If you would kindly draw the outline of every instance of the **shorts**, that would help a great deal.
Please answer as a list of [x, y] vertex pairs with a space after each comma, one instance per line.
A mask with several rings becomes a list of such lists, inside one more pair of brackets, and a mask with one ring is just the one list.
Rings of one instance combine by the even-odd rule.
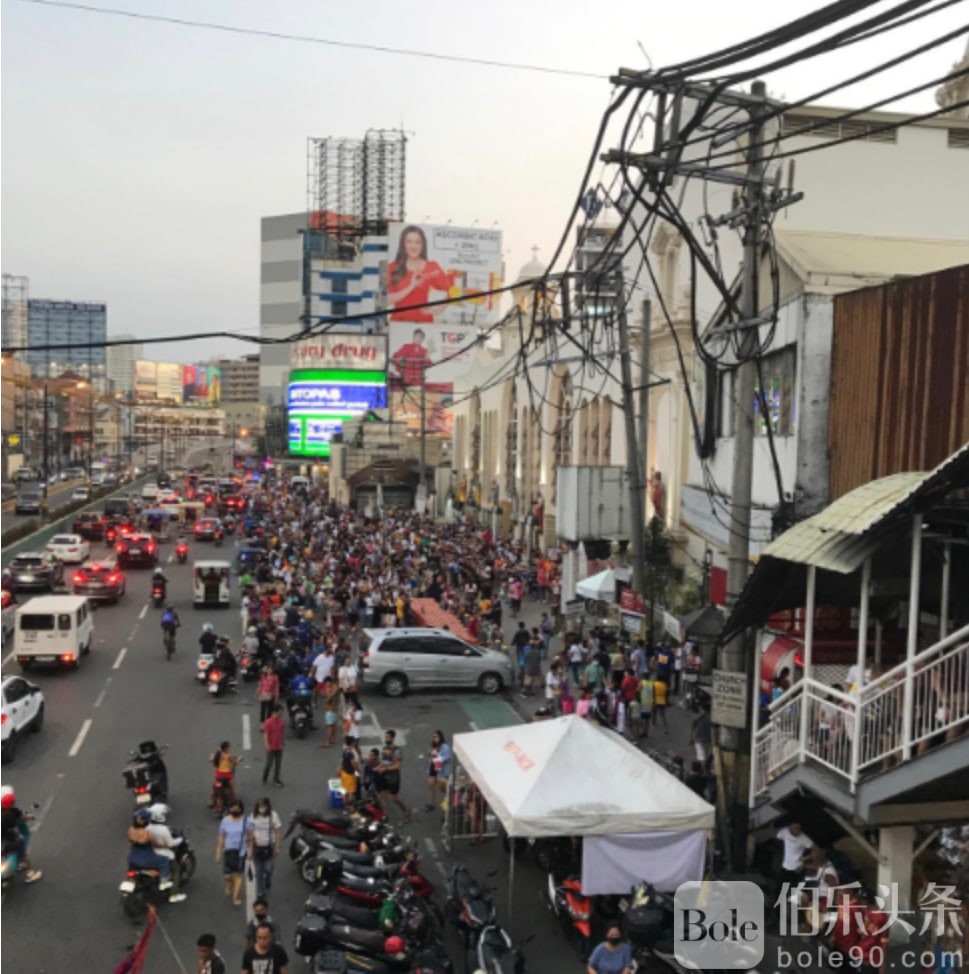
[[399, 794], [400, 788], [400, 773], [396, 771], [390, 771], [380, 775], [380, 783], [378, 786], [378, 791], [385, 791], [395, 796]]
[[337, 721], [337, 716], [335, 712], [328, 710], [325, 714], [325, 725], [330, 726], [335, 725]]
[[341, 770], [339, 775], [342, 789], [349, 795], [355, 795], [357, 790], [357, 780], [356, 775], [347, 773], [347, 772]]
[[220, 771], [216, 770], [214, 776], [215, 782], [220, 782], [231, 783], [233, 779], [233, 772]]

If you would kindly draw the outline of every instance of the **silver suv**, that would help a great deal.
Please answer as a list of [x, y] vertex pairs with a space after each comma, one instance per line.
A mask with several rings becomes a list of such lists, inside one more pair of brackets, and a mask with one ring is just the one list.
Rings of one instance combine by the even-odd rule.
[[386, 696], [399, 697], [412, 687], [475, 687], [483, 693], [493, 694], [513, 685], [513, 673], [510, 659], [504, 653], [466, 643], [449, 630], [436, 628], [381, 628], [364, 630], [361, 682], [366, 685], [379, 686]]

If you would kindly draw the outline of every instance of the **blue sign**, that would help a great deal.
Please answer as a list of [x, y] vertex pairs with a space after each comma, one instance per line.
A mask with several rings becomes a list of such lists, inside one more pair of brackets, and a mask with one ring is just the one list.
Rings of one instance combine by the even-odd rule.
[[387, 390], [385, 384], [336, 383], [306, 382], [291, 382], [288, 387], [287, 402], [289, 415], [328, 412], [347, 414], [362, 414], [370, 410], [387, 408]]

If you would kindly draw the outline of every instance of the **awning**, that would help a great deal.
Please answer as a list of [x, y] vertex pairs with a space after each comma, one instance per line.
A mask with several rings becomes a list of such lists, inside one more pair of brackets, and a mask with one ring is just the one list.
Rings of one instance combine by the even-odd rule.
[[577, 593], [583, 598], [610, 602], [615, 603], [616, 583], [614, 570], [608, 569], [577, 582], [576, 589]]

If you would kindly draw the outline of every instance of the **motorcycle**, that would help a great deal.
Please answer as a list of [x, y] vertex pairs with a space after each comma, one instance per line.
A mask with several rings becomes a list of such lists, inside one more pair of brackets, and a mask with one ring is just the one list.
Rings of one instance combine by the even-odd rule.
[[315, 881], [318, 891], [335, 892], [346, 898], [365, 905], [380, 905], [393, 891], [394, 883], [402, 879], [408, 882], [417, 896], [428, 899], [434, 891], [433, 884], [419, 872], [419, 859], [412, 852], [401, 864], [395, 877], [391, 878], [384, 874], [362, 876], [351, 870], [359, 868], [363, 871], [368, 871], [366, 867], [355, 867], [350, 863], [345, 863], [340, 855], [334, 850], [315, 857], [317, 869]]
[[184, 564], [187, 560], [189, 549], [188, 543], [181, 541], [177, 543], [175, 550], [175, 554], [179, 564]]
[[[161, 890], [159, 872], [153, 869], [138, 869], [129, 867], [120, 886], [122, 910], [127, 918], [135, 922], [140, 922], [146, 914], [150, 905], [156, 906], [167, 901], [174, 889]], [[196, 856], [183, 830], [171, 828], [172, 836], [181, 840], [174, 850], [180, 873], [180, 887], [189, 881], [193, 875], [196, 867]]]
[[355, 847], [347, 848], [345, 844], [337, 846], [330, 841], [331, 837], [326, 837], [310, 832], [304, 832], [291, 843], [290, 854], [305, 882], [314, 885], [320, 881], [319, 866], [320, 858], [329, 855], [339, 855], [347, 872], [358, 878], [370, 878], [391, 879], [398, 874], [412, 850], [407, 846], [398, 844], [381, 850], [371, 851], [364, 842]]
[[209, 693], [214, 699], [222, 696], [231, 689], [235, 689], [233, 682], [230, 678], [227, 670], [217, 665], [211, 665], [208, 670], [206, 675], [207, 687]]
[[466, 948], [470, 948], [478, 935], [495, 921], [495, 904], [488, 890], [477, 882], [465, 866], [455, 865], [448, 883], [448, 895], [445, 906], [446, 911], [459, 932]]
[[590, 897], [583, 895], [580, 881], [573, 876], [566, 876], [560, 880], [556, 878], [555, 873], [550, 871], [548, 875], [547, 890], [548, 907], [565, 925], [567, 931], [575, 930], [578, 936], [580, 957], [585, 960], [589, 954], [591, 931], [591, 914], [592, 902]]
[[646, 969], [658, 961], [671, 971], [683, 971], [674, 955], [674, 912], [672, 899], [658, 892], [649, 883], [643, 883], [634, 891], [630, 900], [621, 899], [619, 905], [622, 916], [622, 929], [633, 948], [634, 958], [638, 965]]
[[136, 750], [129, 752], [129, 760], [123, 771], [126, 786], [133, 791], [136, 807], [166, 800], [168, 791], [168, 778], [167, 769], [162, 757], [166, 747], [159, 748], [154, 741], [142, 741]]
[[298, 827], [312, 831], [325, 836], [338, 836], [371, 843], [384, 829], [381, 824], [386, 820], [386, 813], [382, 807], [373, 803], [366, 803], [349, 814], [298, 809], [292, 814], [286, 838]]
[[212, 665], [214, 658], [213, 654], [204, 653], [200, 653], [197, 660], [196, 671], [196, 679], [204, 685], [207, 684], [208, 672]]
[[[5, 889], [12, 882], [16, 875], [23, 859], [29, 850], [31, 839], [31, 831], [26, 819], [34, 816], [26, 815], [18, 820], [16, 827], [23, 840], [23, 850], [17, 849], [13, 843], [4, 845], [2, 852], [2, 888]], [[32, 807], [39, 808], [36, 802]]]
[[522, 974], [525, 970], [525, 960], [519, 949], [515, 947], [506, 931], [497, 925], [489, 924], [480, 933], [468, 956], [468, 970], [474, 970], [483, 974]]
[[399, 971], [427, 974], [453, 974], [454, 967], [441, 944], [417, 952], [403, 964], [382, 962], [368, 955], [332, 947], [324, 948], [318, 952], [312, 962], [312, 968], [308, 968], [311, 974], [395, 974]]
[[312, 708], [312, 695], [308, 698], [300, 697], [290, 698], [288, 707], [290, 727], [299, 739], [305, 738], [307, 732], [313, 727]]
[[261, 667], [260, 662], [257, 658], [247, 651], [243, 650], [240, 655], [239, 664], [239, 671], [243, 681], [250, 682], [258, 678]]
[[166, 586], [163, 582], [157, 581], [152, 582], [151, 597], [151, 602], [155, 608], [160, 608], [164, 605], [166, 598]]

